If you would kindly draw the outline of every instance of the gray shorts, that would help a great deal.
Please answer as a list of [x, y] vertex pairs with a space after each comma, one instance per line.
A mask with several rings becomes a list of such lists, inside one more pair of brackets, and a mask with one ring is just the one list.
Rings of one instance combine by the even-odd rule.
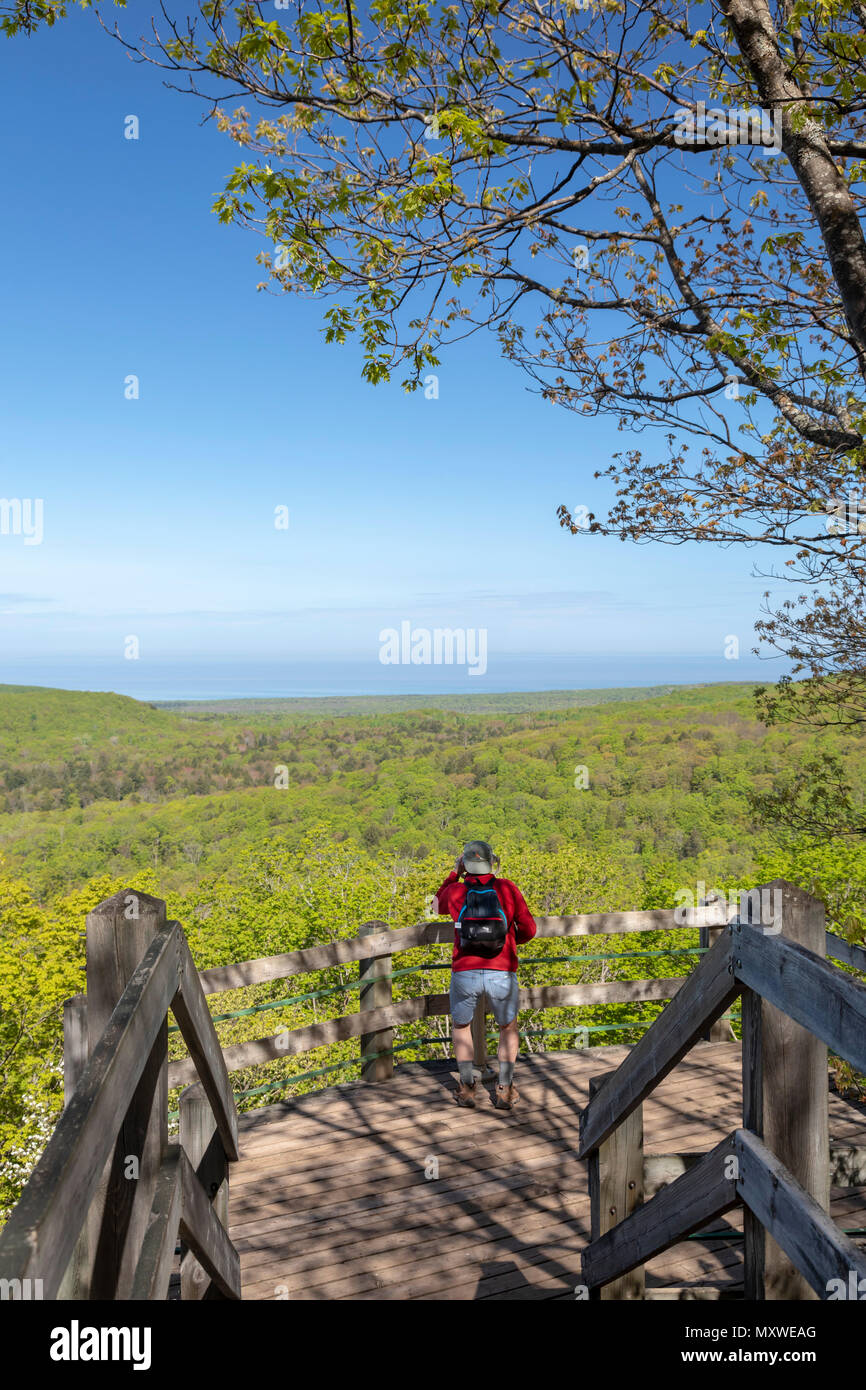
[[516, 973], [512, 971], [485, 969], [452, 971], [450, 989], [450, 1009], [454, 1026], [465, 1026], [471, 1023], [479, 997], [482, 992], [486, 993], [497, 1024], [503, 1026], [513, 1021], [517, 1015], [519, 989]]

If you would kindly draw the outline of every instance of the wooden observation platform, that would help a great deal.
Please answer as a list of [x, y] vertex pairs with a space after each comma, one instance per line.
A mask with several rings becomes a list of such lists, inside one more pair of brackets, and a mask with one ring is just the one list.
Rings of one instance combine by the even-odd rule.
[[[524, 1056], [516, 1076], [521, 1101], [512, 1113], [495, 1110], [482, 1080], [476, 1110], [453, 1104], [454, 1068], [448, 1063], [394, 1063], [400, 1026], [449, 1011], [447, 994], [393, 1000], [394, 955], [416, 946], [451, 940], [451, 923], [427, 922], [393, 931], [369, 922], [350, 940], [198, 972], [179, 923], [166, 922], [164, 903], [130, 890], [104, 902], [87, 917], [87, 993], [67, 1002], [64, 1019], [66, 1106], [0, 1240], [0, 1275], [4, 1297], [56, 1299], [461, 1300], [857, 1297], [839, 1289], [866, 1288], [866, 1109], [830, 1092], [827, 1049], [866, 1072], [866, 951], [826, 932], [822, 905], [790, 884], [769, 885], [780, 909], [763, 921], [761, 889], [742, 902], [732, 921], [715, 906], [696, 910], [705, 954], [688, 977], [522, 988], [521, 1008], [560, 1008], [651, 999], [669, 1002], [633, 1047], [582, 1047]], [[358, 962], [358, 1012], [222, 1049], [206, 995]], [[359, 1039], [362, 1079], [238, 1115], [230, 1072], [353, 1038]], [[538, 919], [540, 937], [678, 930], [684, 926], [672, 910]], [[170, 1009], [189, 1049], [187, 1059], [168, 1061], [167, 1018]], [[167, 1090], [183, 1085], [177, 1137], [169, 1141]], [[724, 1016], [738, 996], [742, 1001], [742, 1042], [735, 1041]], [[476, 1063], [486, 1073], [484, 1006], [475, 1020]]]
[[[385, 1087], [352, 1082], [241, 1118], [241, 1160], [232, 1173], [230, 1236], [239, 1252], [244, 1299], [572, 1299], [582, 1282], [580, 1254], [589, 1241], [591, 1220], [587, 1165], [578, 1158], [577, 1115], [588, 1103], [590, 1079], [600, 1068], [618, 1066], [628, 1049], [615, 1047], [530, 1055], [519, 1062], [520, 1105], [512, 1112], [498, 1111], [486, 1091], [475, 1112], [454, 1105], [455, 1069], [443, 1064], [403, 1065]], [[735, 1043], [699, 1043], [644, 1105], [645, 1144], [657, 1158], [646, 1158], [645, 1196], [737, 1127], [741, 1108], [741, 1048]], [[647, 1297], [743, 1297], [742, 1214], [712, 1224], [730, 1234], [682, 1241], [647, 1263]], [[836, 1096], [830, 1097], [830, 1126], [839, 1185], [831, 1187], [831, 1213], [840, 1228], [866, 1228], [866, 1165], [857, 1188], [848, 1186], [850, 1157], [866, 1127], [866, 1117]]]

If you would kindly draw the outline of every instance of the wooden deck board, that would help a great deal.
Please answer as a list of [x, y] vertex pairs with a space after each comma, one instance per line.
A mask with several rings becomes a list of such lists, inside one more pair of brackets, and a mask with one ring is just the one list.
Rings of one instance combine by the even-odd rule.
[[[515, 1074], [522, 1101], [512, 1114], [496, 1111], [486, 1090], [476, 1111], [459, 1109], [453, 1102], [453, 1063], [400, 1066], [392, 1080], [383, 1084], [348, 1083], [243, 1116], [240, 1125], [241, 1160], [232, 1171], [229, 1231], [240, 1253], [244, 1298], [310, 1300], [361, 1299], [571, 1299], [580, 1280], [580, 1251], [588, 1238], [589, 1214], [586, 1167], [576, 1159], [579, 1110], [587, 1103], [590, 1077], [615, 1068], [627, 1051], [620, 1047], [522, 1057]], [[645, 1152], [705, 1151], [741, 1122], [740, 1047], [726, 1043], [700, 1045], [664, 1080], [644, 1106]], [[647, 1265], [647, 1288], [713, 1286], [736, 1291], [742, 1280], [741, 1212], [734, 1212], [711, 1229], [730, 1231], [729, 1239], [686, 1240]], [[864, 1143], [863, 1111], [830, 1094], [831, 1138]], [[833, 1190], [832, 1215], [844, 1227], [866, 1226], [866, 1189]], [[428, 1179], [429, 1159], [438, 1161], [438, 1179]]]

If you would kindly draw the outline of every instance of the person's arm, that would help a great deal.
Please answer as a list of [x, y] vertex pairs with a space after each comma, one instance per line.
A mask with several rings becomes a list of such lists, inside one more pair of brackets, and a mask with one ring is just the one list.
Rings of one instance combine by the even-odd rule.
[[459, 883], [460, 877], [464, 871], [462, 857], [457, 860], [454, 870], [446, 878], [434, 895], [434, 906], [440, 915], [450, 914], [449, 898], [455, 885]]
[[514, 920], [516, 943], [522, 944], [530, 940], [536, 935], [537, 926], [519, 889], [513, 885], [515, 908]]

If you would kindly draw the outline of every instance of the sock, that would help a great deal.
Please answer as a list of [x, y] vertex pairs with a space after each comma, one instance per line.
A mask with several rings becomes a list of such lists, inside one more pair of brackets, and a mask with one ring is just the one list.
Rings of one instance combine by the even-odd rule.
[[473, 1069], [473, 1061], [458, 1061], [459, 1074], [461, 1083], [471, 1086], [474, 1084]]
[[514, 1066], [514, 1062], [499, 1060], [499, 1085], [503, 1087], [509, 1086], [513, 1083]]

